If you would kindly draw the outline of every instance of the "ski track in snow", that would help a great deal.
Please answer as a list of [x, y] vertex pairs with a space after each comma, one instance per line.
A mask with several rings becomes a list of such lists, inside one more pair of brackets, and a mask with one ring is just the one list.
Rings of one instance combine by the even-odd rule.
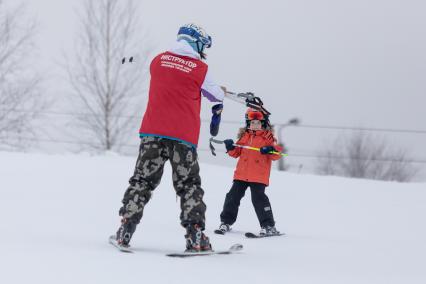
[[248, 194], [243, 198], [237, 222], [233, 227], [234, 232], [223, 236], [212, 233], [219, 225], [219, 216], [225, 196], [231, 185], [233, 169], [205, 164], [201, 164], [202, 185], [207, 205], [207, 232], [215, 249], [225, 249], [235, 242], [245, 245], [243, 252], [230, 255], [217, 255], [184, 259], [168, 258], [164, 254], [183, 251], [184, 247], [184, 231], [179, 224], [179, 206], [172, 186], [170, 165], [166, 166], [161, 185], [155, 191], [152, 199], [145, 209], [144, 217], [132, 240], [133, 254], [122, 254], [108, 243], [108, 236], [115, 232], [119, 224], [118, 208], [136, 159], [112, 155], [101, 156], [24, 154], [0, 152], [0, 283], [183, 283], [187, 281], [210, 283], [258, 283], [272, 281], [276, 283], [420, 283], [426, 283], [426, 230], [424, 223], [426, 212], [426, 183], [407, 184], [273, 172], [267, 193], [271, 201], [278, 229], [286, 233], [283, 237], [259, 239], [245, 239], [244, 232], [258, 232], [259, 226]]

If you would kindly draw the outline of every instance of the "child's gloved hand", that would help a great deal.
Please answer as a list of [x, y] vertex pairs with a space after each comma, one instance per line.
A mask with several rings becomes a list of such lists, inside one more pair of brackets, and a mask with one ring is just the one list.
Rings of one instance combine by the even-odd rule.
[[274, 152], [277, 150], [272, 146], [264, 146], [260, 148], [260, 153], [265, 155], [266, 154], [274, 154], [270, 152]]
[[234, 142], [232, 139], [228, 139], [224, 140], [224, 142], [227, 152], [231, 151], [235, 149]]

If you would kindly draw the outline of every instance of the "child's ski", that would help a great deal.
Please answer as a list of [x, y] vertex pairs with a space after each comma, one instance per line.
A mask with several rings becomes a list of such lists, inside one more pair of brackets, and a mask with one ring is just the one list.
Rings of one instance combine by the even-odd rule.
[[123, 246], [119, 244], [118, 243], [116, 240], [116, 236], [113, 235], [109, 237], [109, 243], [113, 245], [115, 247], [122, 252], [129, 253], [133, 253], [133, 252], [130, 247]]
[[213, 231], [215, 232], [213, 233], [223, 235], [226, 233], [221, 230], [217, 229]]
[[167, 256], [172, 257], [179, 257], [181, 258], [198, 256], [215, 255], [222, 254], [220, 255], [227, 254], [231, 254], [242, 250], [243, 249], [243, 245], [239, 244], [234, 244], [227, 250], [210, 251], [196, 252], [191, 252], [173, 253], [167, 254]]
[[258, 235], [250, 232], [246, 232], [248, 233], [245, 233], [245, 237], [250, 238], [258, 238], [273, 237], [286, 235], [283, 233], [281, 233], [269, 235]]

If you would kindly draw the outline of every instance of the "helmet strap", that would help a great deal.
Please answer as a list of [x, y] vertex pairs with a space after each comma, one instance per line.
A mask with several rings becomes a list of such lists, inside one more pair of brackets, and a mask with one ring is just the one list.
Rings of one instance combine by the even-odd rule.
[[[206, 59], [206, 54], [202, 51], [204, 51], [204, 44], [199, 41], [197, 41], [196, 44], [197, 48], [197, 52], [198, 52], [201, 58], [202, 59]], [[201, 44], [201, 48], [200, 46]]]

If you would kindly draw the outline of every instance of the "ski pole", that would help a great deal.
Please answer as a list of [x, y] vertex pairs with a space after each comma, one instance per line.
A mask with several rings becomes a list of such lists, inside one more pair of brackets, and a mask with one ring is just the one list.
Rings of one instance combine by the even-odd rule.
[[229, 91], [226, 91], [225, 94], [226, 97], [236, 102], [246, 105], [246, 106], [260, 111], [269, 116], [271, 113], [267, 110], [265, 108], [261, 99], [260, 98], [255, 96], [254, 93], [249, 92], [245, 93], [237, 93]]
[[[260, 148], [253, 147], [241, 145], [235, 144], [233, 144], [233, 146], [242, 148], [246, 149], [253, 150], [260, 152]], [[279, 152], [277, 151], [270, 151], [272, 152], [268, 152], [268, 154], [274, 154], [284, 156], [288, 156], [288, 154]]]
[[[215, 149], [213, 145], [212, 146], [212, 142], [215, 143], [220, 144], [224, 144], [224, 141], [215, 139], [212, 136], [210, 139], [210, 148], [212, 152], [213, 155], [216, 156]], [[252, 147], [251, 146], [239, 145], [234, 143], [233, 146], [256, 151], [260, 152], [260, 148]], [[273, 151], [268, 153], [269, 154], [274, 154], [284, 156], [288, 156], [288, 154], [279, 152], [277, 151]]]

